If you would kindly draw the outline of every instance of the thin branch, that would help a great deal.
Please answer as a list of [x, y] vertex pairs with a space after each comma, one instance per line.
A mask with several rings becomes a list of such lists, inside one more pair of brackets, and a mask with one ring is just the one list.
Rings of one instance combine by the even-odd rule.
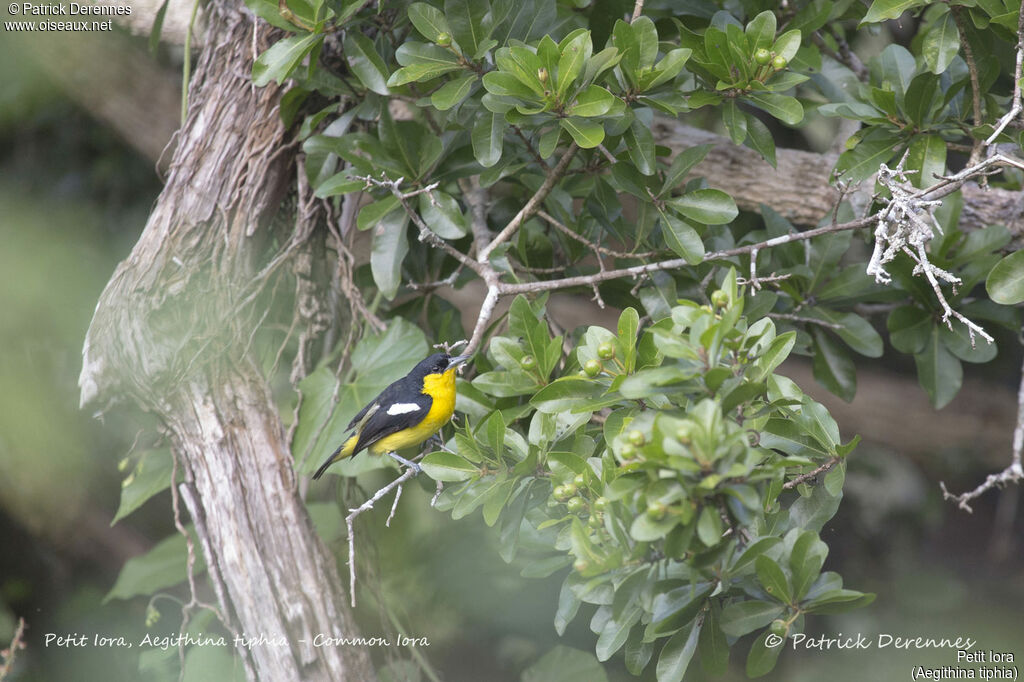
[[473, 334], [467, 347], [465, 353], [470, 354], [475, 353], [481, 342], [484, 334], [492, 316], [500, 296], [503, 294], [502, 287], [508, 286], [496, 283], [488, 286], [488, 290], [481, 307], [474, 330]]
[[511, 125], [514, 132], [521, 140], [528, 151], [537, 163], [545, 170], [549, 170], [550, 167], [546, 161], [542, 158], [537, 150], [524, 134], [518, 125]]
[[636, 0], [631, 18], [631, 23], [636, 21], [640, 17], [642, 13], [644, 4], [644, 0]]
[[788, 321], [819, 325], [834, 330], [839, 330], [843, 328], [843, 325], [814, 318], [785, 313], [768, 312], [767, 317], [774, 319], [779, 319]]
[[1021, 9], [1018, 19], [1018, 43], [1016, 49], [1016, 59], [1014, 77], [1014, 84], [1011, 109], [999, 120], [992, 135], [985, 142], [986, 146], [991, 145], [1004, 129], [1022, 110], [1022, 100], [1021, 81], [1023, 76], [1022, 69], [1024, 65], [1024, 8]]
[[630, 253], [612, 250], [590, 241], [553, 217], [543, 210], [538, 210], [536, 214], [551, 225], [571, 238], [590, 247], [593, 250], [613, 257], [626, 258], [650, 258], [657, 254], [653, 251], [646, 252]]
[[488, 191], [480, 185], [478, 176], [474, 176], [468, 179], [464, 178], [459, 180], [459, 185], [463, 192], [464, 197], [470, 209], [470, 225], [477, 254], [483, 250], [490, 239], [490, 235], [487, 223], [487, 213]]
[[949, 492], [943, 482], [939, 482], [945, 499], [956, 501], [959, 507], [969, 513], [973, 511], [969, 502], [995, 487], [1001, 487], [1008, 483], [1017, 483], [1024, 479], [1024, 468], [1022, 468], [1022, 450], [1024, 450], [1024, 365], [1022, 371], [1021, 381], [1018, 392], [1018, 410], [1017, 423], [1014, 431], [1012, 445], [1012, 457], [1010, 465], [1001, 472], [989, 475], [983, 483], [971, 491], [956, 495]]
[[805, 482], [812, 480], [821, 474], [829, 471], [842, 461], [842, 457], [838, 456], [833, 456], [823, 464], [808, 473], [802, 474], [783, 484], [783, 489], [792, 489]]
[[541, 186], [523, 207], [492, 241], [477, 254], [479, 263], [485, 263], [495, 248], [509, 239], [522, 224], [535, 213], [558, 181], [564, 174], [579, 148], [574, 141], [566, 151], [556, 166], [548, 172], [546, 179]]
[[469, 267], [482, 276], [484, 271], [481, 265], [450, 245], [433, 232], [408, 202], [408, 198], [435, 190], [440, 183], [433, 183], [423, 188], [407, 193], [401, 191], [400, 186], [404, 178], [400, 178], [392, 181], [382, 174], [381, 178], [377, 179], [370, 176], [356, 176], [357, 178], [365, 181], [368, 187], [373, 186], [387, 188], [398, 200], [409, 217], [420, 231], [419, 239], [443, 250], [449, 255], [464, 265]]
[[396, 499], [388, 520], [389, 524], [399, 497], [401, 493], [401, 486], [406, 482], [412, 479], [418, 473], [417, 469], [409, 467], [401, 475], [379, 490], [370, 498], [357, 508], [351, 509], [345, 520], [347, 529], [349, 573], [350, 581], [350, 602], [352, 607], [356, 607], [356, 593], [355, 589], [356, 581], [355, 548], [353, 522], [359, 515], [373, 508], [374, 504], [380, 499], [397, 487]]
[[3, 651], [0, 651], [0, 657], [4, 658], [2, 667], [0, 667], [0, 681], [6, 679], [11, 670], [18, 651], [27, 647], [24, 641], [25, 619], [20, 617], [16, 631], [9, 647]]
[[[953, 5], [950, 9], [959, 32], [961, 45], [963, 49], [965, 61], [968, 67], [972, 92], [973, 123], [976, 128], [982, 126], [981, 96], [978, 72], [976, 63], [971, 46], [967, 38], [965, 22], [962, 15], [961, 7]], [[973, 143], [968, 163], [969, 167], [977, 164], [981, 158], [982, 148], [984, 144], [980, 139], [976, 139]]]

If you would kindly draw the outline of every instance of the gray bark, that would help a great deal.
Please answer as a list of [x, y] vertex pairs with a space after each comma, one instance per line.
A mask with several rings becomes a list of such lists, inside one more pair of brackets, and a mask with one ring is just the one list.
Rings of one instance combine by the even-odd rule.
[[288, 440], [264, 374], [249, 353], [253, 334], [274, 310], [265, 286], [287, 266], [303, 268], [295, 255], [314, 248], [325, 236], [300, 220], [289, 236], [273, 221], [295, 176], [295, 151], [277, 113], [280, 88], [255, 88], [249, 79], [254, 51], [264, 50], [275, 37], [237, 2], [208, 4], [209, 34], [190, 88], [189, 113], [179, 137], [166, 184], [134, 249], [118, 267], [102, 294], [85, 342], [80, 382], [82, 402], [103, 409], [118, 401], [133, 402], [158, 416], [166, 428], [185, 479], [178, 489], [193, 520], [219, 606], [233, 632], [248, 638], [284, 639], [286, 646], [264, 645], [237, 649], [249, 678], [285, 682], [296, 680], [374, 680], [368, 652], [360, 647], [313, 647], [316, 634], [356, 636], [333, 558], [317, 537], [298, 494]]

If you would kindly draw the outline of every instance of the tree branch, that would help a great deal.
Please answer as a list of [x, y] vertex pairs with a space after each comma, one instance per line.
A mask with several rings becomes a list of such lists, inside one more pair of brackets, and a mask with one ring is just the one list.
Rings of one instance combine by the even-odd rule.
[[1017, 421], [1013, 435], [1011, 464], [1001, 472], [989, 475], [984, 482], [973, 490], [957, 495], [950, 493], [947, 489], [944, 482], [939, 482], [945, 499], [957, 502], [958, 507], [969, 513], [973, 511], [969, 502], [995, 487], [1001, 487], [1008, 483], [1017, 483], [1024, 478], [1024, 468], [1022, 468], [1022, 450], [1024, 450], [1024, 366], [1022, 366], [1022, 374], [1018, 394], [1018, 408]]
[[527, 202], [523, 207], [492, 241], [478, 253], [477, 260], [482, 263], [487, 261], [488, 257], [497, 246], [509, 239], [524, 222], [535, 213], [558, 181], [564, 174], [569, 164], [578, 150], [578, 146], [573, 141], [557, 165], [549, 172], [543, 184]]

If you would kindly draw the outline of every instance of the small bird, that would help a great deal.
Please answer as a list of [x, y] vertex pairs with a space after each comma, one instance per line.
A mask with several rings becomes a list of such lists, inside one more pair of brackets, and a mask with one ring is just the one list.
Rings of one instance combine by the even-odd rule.
[[428, 357], [415, 366], [409, 374], [388, 386], [353, 418], [346, 430], [356, 430], [322, 465], [313, 476], [314, 480], [320, 478], [328, 467], [337, 460], [354, 455], [365, 449], [376, 455], [387, 453], [394, 459], [419, 472], [420, 466], [398, 455], [395, 451], [423, 443], [452, 418], [455, 404], [455, 372], [457, 367], [469, 359], [469, 355], [451, 357], [445, 353], [437, 353]]

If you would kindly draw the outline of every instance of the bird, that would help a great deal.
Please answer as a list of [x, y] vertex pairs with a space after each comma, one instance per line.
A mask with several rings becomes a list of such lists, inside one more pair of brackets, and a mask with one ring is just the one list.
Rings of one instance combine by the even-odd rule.
[[419, 472], [420, 466], [398, 455], [396, 451], [422, 443], [433, 435], [452, 418], [455, 405], [455, 373], [457, 368], [469, 359], [470, 355], [450, 356], [446, 353], [436, 353], [419, 362], [407, 375], [388, 386], [373, 400], [359, 411], [348, 425], [346, 431], [355, 431], [327, 459], [313, 475], [314, 480], [319, 479], [330, 465], [340, 459], [354, 455], [367, 448], [371, 454], [380, 455], [386, 453], [397, 461]]

